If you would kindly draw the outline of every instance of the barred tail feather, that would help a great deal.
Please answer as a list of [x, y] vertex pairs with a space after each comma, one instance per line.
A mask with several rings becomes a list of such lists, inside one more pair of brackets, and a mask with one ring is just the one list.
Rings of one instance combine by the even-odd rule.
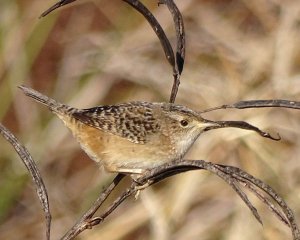
[[68, 106], [58, 102], [56, 100], [52, 99], [33, 89], [32, 89], [22, 85], [18, 87], [24, 92], [24, 94], [45, 105], [52, 111], [57, 114], [63, 114], [71, 111], [72, 108]]

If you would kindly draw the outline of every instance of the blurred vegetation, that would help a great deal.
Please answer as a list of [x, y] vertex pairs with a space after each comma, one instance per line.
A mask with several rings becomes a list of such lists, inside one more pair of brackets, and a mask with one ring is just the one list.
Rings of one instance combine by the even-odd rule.
[[[56, 99], [75, 107], [84, 108], [133, 100], [158, 101], [168, 101], [172, 82], [172, 71], [164, 57], [159, 41], [150, 27], [138, 13], [121, 1], [98, 0], [93, 1], [79, 0], [42, 19], [38, 19], [40, 14], [55, 1], [21, 0], [0, 0], [0, 121], [16, 134], [31, 152], [41, 171], [49, 193], [53, 220], [52, 237], [57, 240], [79, 217], [113, 176], [104, 173], [84, 154], [63, 124], [42, 106], [23, 96], [16, 87], [21, 84], [28, 85]], [[291, 0], [186, 0], [176, 2], [184, 17], [187, 37], [186, 64], [176, 102], [199, 110], [241, 100], [258, 99], [283, 99], [300, 100], [300, 28], [300, 2]], [[264, 225], [263, 229], [244, 204], [230, 188], [216, 177], [204, 172], [190, 172], [173, 178], [141, 193], [139, 200], [129, 199], [100, 226], [81, 235], [80, 239], [169, 239], [236, 240], [291, 239], [291, 233], [257, 199], [251, 197], [263, 217]], [[227, 129], [211, 131], [200, 137], [186, 158], [205, 160], [238, 166], [269, 184], [285, 198], [300, 223], [300, 116], [298, 111], [282, 109], [254, 109], [248, 110], [224, 110], [205, 114], [206, 118], [221, 120], [245, 120], [271, 132], [279, 132], [282, 138], [281, 142], [273, 142], [254, 133], [236, 129]], [[9, 144], [0, 137], [0, 239], [42, 239], [44, 232], [43, 215], [32, 182], [17, 155]], [[171, 16], [164, 6], [157, 7], [156, 1], [143, 1], [151, 9], [174, 43], [175, 35]], [[117, 191], [124, 189], [124, 184]]]

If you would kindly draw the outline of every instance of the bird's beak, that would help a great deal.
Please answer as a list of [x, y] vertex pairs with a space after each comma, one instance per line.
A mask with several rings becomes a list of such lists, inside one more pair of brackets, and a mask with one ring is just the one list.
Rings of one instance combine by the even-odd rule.
[[221, 123], [217, 121], [213, 121], [205, 119], [202, 119], [201, 123], [200, 124], [201, 128], [205, 130], [203, 131], [208, 131], [212, 129], [215, 129], [224, 127]]

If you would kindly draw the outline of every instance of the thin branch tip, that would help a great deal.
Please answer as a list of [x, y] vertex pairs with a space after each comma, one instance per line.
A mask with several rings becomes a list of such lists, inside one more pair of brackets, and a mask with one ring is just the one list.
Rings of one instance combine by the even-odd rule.
[[282, 139], [279, 133], [277, 133], [277, 137], [273, 137], [270, 133], [265, 132], [264, 136], [262, 137], [265, 137], [275, 141], [280, 141]]
[[77, 0], [60, 0], [60, 1], [56, 3], [49, 8], [40, 15], [39, 18], [40, 19], [46, 16], [55, 10], [63, 6], [73, 2]]

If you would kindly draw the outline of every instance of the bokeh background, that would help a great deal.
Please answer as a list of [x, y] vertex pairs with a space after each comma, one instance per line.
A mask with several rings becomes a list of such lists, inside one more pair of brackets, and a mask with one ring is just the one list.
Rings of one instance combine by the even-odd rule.
[[[172, 71], [165, 58], [158, 39], [144, 18], [122, 1], [98, 0], [79, 0], [42, 19], [37, 19], [43, 10], [54, 4], [55, 0], [0, 0], [0, 121], [14, 133], [28, 149], [37, 163], [48, 190], [53, 218], [52, 239], [57, 239], [65, 233], [91, 204], [98, 194], [112, 179], [114, 175], [104, 173], [84, 154], [63, 124], [44, 107], [23, 96], [17, 88], [21, 83], [30, 86], [60, 101], [79, 108], [137, 100], [154, 101], [168, 101], [172, 82]], [[300, 2], [296, 0], [186, 0], [176, 2], [184, 17], [187, 43], [186, 62], [178, 95], [176, 102], [197, 110], [252, 99], [283, 99], [300, 100]], [[142, 192], [138, 200], [131, 198], [124, 203], [100, 226], [84, 232], [78, 239], [92, 240], [97, 239], [172, 239], [233, 240], [292, 239], [288, 228], [278, 221], [262, 203], [250, 194], [250, 198], [258, 209], [264, 222], [263, 227], [256, 221], [244, 204], [230, 187], [216, 176], [203, 171], [197, 171], [176, 176]], [[268, 183], [283, 197], [294, 211], [297, 219], [300, 224], [300, 112], [296, 110], [278, 109], [252, 109], [248, 110], [222, 110], [205, 114], [206, 118], [218, 120], [245, 120], [274, 134], [280, 133], [282, 140], [278, 142], [263, 138], [254, 133], [237, 129], [221, 129], [203, 134], [188, 154], [187, 159], [204, 159], [213, 162], [237, 166]], [[14, 150], [4, 139], [0, 136], [0, 239], [43, 239], [45, 223], [32, 181]], [[175, 36], [172, 19], [165, 5], [157, 7], [157, 1], [143, 1], [153, 12], [174, 44]], [[115, 191], [114, 198], [129, 184], [125, 182]]]

